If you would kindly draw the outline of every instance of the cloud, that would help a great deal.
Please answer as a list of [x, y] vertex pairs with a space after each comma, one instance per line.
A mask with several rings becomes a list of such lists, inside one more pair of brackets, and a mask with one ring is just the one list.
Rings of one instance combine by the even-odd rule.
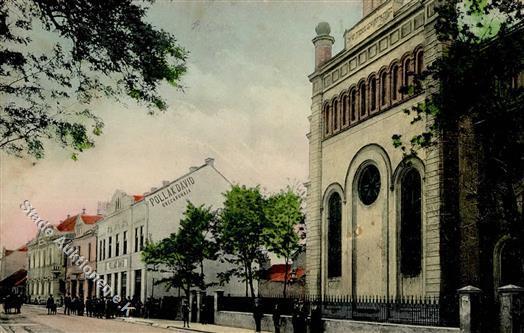
[[307, 180], [308, 160], [307, 132], [311, 88], [307, 78], [313, 67], [313, 47], [314, 27], [321, 19], [331, 22], [338, 49], [342, 47], [342, 31], [358, 20], [361, 11], [355, 2], [306, 3], [282, 2], [239, 3], [189, 2], [158, 2], [152, 9], [149, 17], [155, 26], [174, 33], [180, 43], [190, 50], [189, 72], [184, 79], [186, 93], [179, 92], [166, 85], [161, 89], [170, 106], [167, 112], [151, 116], [131, 101], [121, 104], [106, 100], [97, 101], [92, 107], [105, 121], [104, 133], [96, 142], [96, 147], [80, 155], [79, 162], [72, 161], [67, 152], [50, 146], [46, 159], [35, 164], [0, 153], [0, 182], [0, 246], [16, 247], [34, 236], [34, 227], [17, 206], [27, 198], [43, 217], [54, 223], [85, 208], [93, 214], [98, 200], [108, 200], [117, 188], [132, 194], [145, 192], [160, 185], [162, 180], [172, 180], [186, 172], [191, 165], [201, 165], [206, 157], [215, 157], [217, 169], [233, 181], [250, 185], [260, 184], [271, 192], [291, 183]]

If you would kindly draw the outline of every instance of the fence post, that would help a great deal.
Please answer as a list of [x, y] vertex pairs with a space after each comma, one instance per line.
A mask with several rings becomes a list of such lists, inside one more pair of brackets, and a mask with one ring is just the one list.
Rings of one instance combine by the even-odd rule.
[[197, 304], [197, 320], [196, 318], [197, 323], [201, 323], [202, 321], [202, 311], [203, 297], [205, 296], [206, 292], [205, 290], [198, 290], [196, 293], [197, 300], [196, 298]]
[[217, 318], [217, 313], [219, 310], [219, 303], [222, 298], [223, 298], [224, 292], [223, 290], [216, 290], [214, 293], [214, 306], [215, 318]]
[[500, 333], [507, 333], [520, 332], [521, 326], [521, 319], [522, 305], [524, 292], [524, 288], [514, 285], [508, 285], [498, 288], [500, 295]]
[[458, 290], [459, 295], [460, 321], [460, 333], [480, 333], [480, 320], [479, 316], [480, 312], [480, 297], [482, 292], [479, 288], [472, 286], [467, 286]]

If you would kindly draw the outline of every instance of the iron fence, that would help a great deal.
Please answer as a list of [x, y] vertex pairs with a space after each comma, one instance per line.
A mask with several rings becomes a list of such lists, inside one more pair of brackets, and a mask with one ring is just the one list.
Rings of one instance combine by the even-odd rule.
[[[393, 323], [432, 326], [442, 326], [439, 299], [435, 297], [376, 297], [362, 296], [358, 297], [344, 296], [328, 296], [320, 297], [304, 295], [297, 295], [286, 298], [268, 295], [260, 298], [260, 305], [264, 313], [269, 314], [273, 313], [274, 306], [278, 304], [281, 315], [293, 315], [299, 300], [303, 305], [305, 313], [310, 313], [312, 306], [319, 306], [323, 318]], [[254, 303], [252, 298], [243, 296], [223, 296], [218, 301], [218, 310], [225, 311], [252, 312]]]

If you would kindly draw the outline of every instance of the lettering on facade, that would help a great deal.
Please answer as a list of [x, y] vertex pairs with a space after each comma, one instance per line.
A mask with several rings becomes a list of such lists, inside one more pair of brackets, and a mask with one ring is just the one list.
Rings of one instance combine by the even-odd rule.
[[106, 263], [106, 270], [111, 270], [123, 268], [127, 267], [127, 259], [120, 259], [112, 261]]
[[195, 183], [193, 177], [189, 176], [177, 182], [172, 184], [157, 192], [148, 198], [151, 207], [159, 206], [166, 207], [172, 204], [178, 200], [186, 196], [190, 193], [192, 188]]
[[393, 9], [391, 6], [384, 8], [383, 12], [371, 16], [369, 22], [363, 22], [361, 27], [354, 31], [350, 31], [347, 36], [346, 41], [346, 47], [349, 48], [355, 45], [359, 42], [363, 40], [376, 30], [384, 25], [393, 18]]

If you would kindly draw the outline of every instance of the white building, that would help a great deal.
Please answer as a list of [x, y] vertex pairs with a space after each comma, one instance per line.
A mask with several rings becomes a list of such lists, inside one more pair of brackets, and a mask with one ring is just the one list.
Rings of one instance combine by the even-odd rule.
[[[148, 296], [159, 297], [167, 295], [178, 295], [178, 290], [172, 290], [168, 293], [163, 285], [153, 285], [164, 273], [157, 271], [148, 271], [141, 258], [141, 251], [145, 245], [146, 240], [156, 242], [165, 238], [177, 231], [188, 201], [196, 205], [203, 205], [210, 206], [214, 209], [221, 208], [223, 201], [223, 193], [230, 189], [231, 184], [214, 166], [214, 160], [209, 157], [201, 167], [190, 167], [189, 172], [173, 181], [163, 181], [161, 188], [152, 188], [150, 192], [140, 195], [129, 195], [121, 191], [116, 191], [108, 206], [106, 216], [97, 225], [98, 260], [97, 265], [97, 271], [112, 288], [112, 294], [118, 294], [122, 297], [140, 296], [143, 302]], [[216, 273], [222, 268], [218, 262], [207, 262], [204, 268], [208, 282], [216, 282]], [[242, 291], [243, 285], [233, 283], [223, 287], [216, 287], [229, 292], [238, 288]]]

